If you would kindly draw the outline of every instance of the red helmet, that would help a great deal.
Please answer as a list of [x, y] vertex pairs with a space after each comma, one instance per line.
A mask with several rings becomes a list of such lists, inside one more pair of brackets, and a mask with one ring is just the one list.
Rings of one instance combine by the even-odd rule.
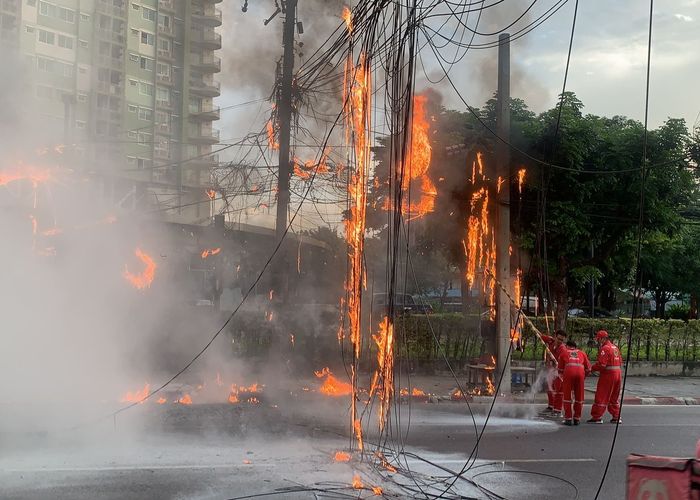
[[596, 340], [599, 341], [603, 339], [608, 339], [609, 337], [608, 332], [604, 330], [599, 330], [596, 334]]

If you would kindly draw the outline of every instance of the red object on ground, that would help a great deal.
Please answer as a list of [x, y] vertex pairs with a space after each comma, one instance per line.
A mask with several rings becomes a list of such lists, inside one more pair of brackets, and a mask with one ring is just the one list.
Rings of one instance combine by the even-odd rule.
[[[575, 348], [566, 347], [560, 354], [558, 360], [558, 368], [563, 377], [562, 387], [563, 405], [565, 419], [569, 420], [574, 419], [580, 421], [584, 399], [584, 382], [586, 373], [589, 373], [591, 369], [591, 364], [585, 352]], [[572, 402], [573, 404], [573, 414], [572, 411]]]
[[600, 419], [604, 415], [606, 408], [615, 419], [619, 418], [620, 414], [619, 400], [621, 385], [621, 378], [622, 359], [618, 348], [611, 341], [606, 341], [601, 347], [598, 355], [597, 362], [593, 365], [592, 370], [600, 372], [600, 377], [598, 381], [595, 396], [595, 401], [591, 410], [591, 416], [595, 419]]
[[698, 470], [698, 463], [693, 459], [638, 455], [630, 455], [627, 459], [627, 500], [694, 500], [698, 499], [697, 492], [692, 490], [693, 476], [693, 469]]

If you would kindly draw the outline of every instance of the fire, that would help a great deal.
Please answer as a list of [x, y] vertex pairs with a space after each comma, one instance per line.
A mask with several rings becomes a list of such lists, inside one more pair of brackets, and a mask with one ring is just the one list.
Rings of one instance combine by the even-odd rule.
[[378, 496], [383, 494], [383, 492], [382, 488], [378, 486], [373, 486], [372, 489], [373, 493]]
[[142, 389], [134, 392], [129, 391], [121, 398], [120, 402], [127, 403], [134, 403], [143, 402], [148, 396], [150, 392], [150, 384], [146, 383]]
[[271, 118], [267, 123], [266, 126], [268, 141], [269, 148], [273, 150], [278, 150], [280, 145], [276, 141], [274, 126]]
[[352, 487], [355, 489], [362, 489], [365, 487], [364, 486], [359, 475], [358, 474], [354, 474], [352, 483]]
[[320, 371], [314, 371], [316, 377], [321, 378], [325, 377], [325, 380], [319, 389], [320, 392], [326, 395], [336, 397], [349, 395], [353, 393], [352, 385], [339, 380], [333, 375], [327, 366]]
[[216, 191], [212, 189], [209, 189], [205, 191], [207, 195], [210, 200], [214, 200], [216, 196]]
[[209, 256], [213, 256], [218, 254], [221, 252], [221, 248], [217, 246], [217, 248], [210, 249], [206, 249], [201, 252], [201, 258], [204, 259], [208, 258]]
[[[368, 132], [371, 128], [371, 78], [370, 65], [364, 53], [360, 54], [358, 65], [354, 66], [349, 52], [345, 65], [344, 91], [346, 110], [346, 142], [354, 149], [355, 167], [348, 182], [349, 205], [349, 215], [345, 220], [345, 230], [348, 247], [348, 263], [345, 287], [347, 294], [347, 308], [349, 335], [353, 350], [353, 361], [350, 387], [346, 383], [343, 392], [354, 395], [351, 399], [351, 418], [353, 433], [357, 439], [359, 447], [363, 448], [361, 429], [358, 424], [355, 394], [357, 390], [356, 364], [360, 356], [361, 336], [361, 297], [365, 279], [364, 274], [364, 254], [370, 145]], [[330, 372], [323, 387], [331, 381]]]
[[166, 398], [162, 397], [161, 397], [156, 401], [158, 405], [159, 404], [165, 404], [167, 402]]
[[255, 383], [248, 387], [244, 386], [238, 386], [235, 384], [231, 384], [228, 400], [230, 404], [236, 404], [240, 402], [241, 398], [246, 398], [246, 402], [253, 404], [258, 404], [259, 400], [253, 396], [248, 396], [251, 394], [255, 394], [261, 392], [260, 388], [258, 383]]
[[522, 194], [522, 189], [523, 187], [526, 174], [526, 168], [522, 168], [518, 170], [518, 188], [519, 194]]
[[378, 333], [372, 337], [377, 346], [377, 354], [378, 368], [375, 374], [374, 379], [370, 393], [374, 393], [374, 389], [378, 387], [377, 392], [379, 396], [379, 429], [383, 430], [388, 420], [388, 415], [394, 391], [394, 324], [385, 316], [380, 324]]
[[[420, 186], [420, 196], [417, 201], [406, 202], [401, 211], [409, 216], [409, 220], [419, 218], [433, 211], [437, 194], [436, 186], [430, 178], [428, 172], [432, 157], [432, 148], [429, 141], [429, 135], [430, 123], [426, 116], [425, 106], [427, 101], [427, 96], [417, 95], [413, 99], [412, 124], [410, 138], [410, 148], [403, 163], [407, 166], [407, 171], [402, 174], [402, 188], [404, 192], [408, 191], [412, 182], [418, 182]], [[392, 210], [391, 201], [387, 200], [383, 209]], [[399, 165], [396, 172], [401, 172], [401, 166]], [[407, 201], [409, 196], [404, 196]]]
[[424, 396], [427, 394], [422, 390], [414, 387], [412, 390], [411, 395], [414, 396]]
[[132, 274], [126, 265], [123, 274], [124, 278], [131, 283], [131, 285], [140, 290], [150, 287], [154, 279], [157, 267], [153, 259], [139, 248], [136, 248], [135, 253], [136, 257], [140, 259], [145, 266], [145, 269], [139, 274]]
[[491, 376], [487, 376], [486, 379], [486, 393], [489, 395], [493, 395], [495, 392], [495, 388], [491, 380]]
[[337, 462], [349, 462], [351, 458], [351, 454], [341, 451], [336, 451], [336, 452], [334, 456], [334, 460]]
[[344, 6], [342, 12], [342, 16], [341, 16], [345, 23], [347, 28], [348, 32], [352, 32], [353, 28], [352, 21], [352, 13], [350, 9], [346, 6]]
[[177, 403], [185, 405], [190, 405], [193, 403], [190, 395], [188, 394], [184, 394], [182, 397], [177, 400]]
[[274, 296], [274, 290], [271, 289], [269, 292], [268, 297], [269, 297], [269, 301], [272, 301]]
[[18, 181], [27, 180], [31, 182], [35, 189], [38, 185], [38, 184], [46, 182], [52, 178], [49, 170], [39, 168], [29, 165], [24, 165], [22, 164], [17, 167], [2, 171], [0, 171], [0, 187]]

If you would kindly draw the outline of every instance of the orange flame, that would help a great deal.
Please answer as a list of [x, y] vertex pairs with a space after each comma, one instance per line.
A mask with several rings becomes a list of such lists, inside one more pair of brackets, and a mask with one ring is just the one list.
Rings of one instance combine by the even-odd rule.
[[334, 460], [337, 462], [349, 462], [351, 458], [351, 454], [341, 451], [336, 451], [334, 456]]
[[201, 258], [204, 259], [208, 258], [209, 256], [213, 256], [218, 254], [221, 252], [221, 248], [217, 246], [217, 248], [210, 249], [206, 249], [201, 252]]
[[[410, 138], [410, 148], [403, 163], [407, 166], [407, 171], [402, 173], [402, 190], [407, 192], [410, 187], [411, 182], [420, 182], [420, 196], [417, 201], [407, 202], [402, 208], [402, 212], [409, 215], [410, 220], [422, 217], [433, 211], [437, 194], [437, 188], [429, 176], [428, 172], [432, 157], [432, 148], [429, 141], [429, 135], [430, 123], [426, 116], [425, 106], [428, 98], [422, 95], [416, 95], [413, 100], [412, 123]], [[388, 198], [382, 207], [386, 210], [392, 210], [392, 202]], [[401, 164], [397, 168], [397, 172], [401, 173]]]
[[383, 430], [388, 419], [389, 410], [394, 391], [394, 380], [393, 376], [394, 368], [394, 325], [387, 315], [382, 321], [379, 326], [379, 332], [372, 337], [377, 346], [377, 353], [378, 369], [375, 375], [372, 389], [369, 391], [373, 393], [378, 381], [382, 382], [378, 391], [379, 397], [379, 429]]
[[159, 404], [165, 404], [167, 400], [165, 399], [167, 398], [161, 397], [156, 401], [158, 405]]
[[358, 474], [354, 474], [352, 483], [352, 487], [355, 489], [362, 489], [365, 487], [364, 486], [359, 475]]
[[526, 168], [522, 168], [518, 170], [518, 186], [519, 194], [522, 194], [522, 189], [523, 187], [526, 174]]
[[24, 180], [29, 180], [35, 189], [40, 183], [47, 182], [51, 177], [50, 171], [29, 165], [21, 165], [4, 171], [0, 171], [0, 186], [8, 185], [13, 182]]
[[372, 489], [373, 493], [378, 496], [382, 495], [383, 493], [383, 491], [381, 487], [377, 486], [373, 486]]
[[190, 405], [193, 403], [190, 395], [188, 394], [184, 394], [181, 398], [177, 400], [177, 403], [185, 405]]
[[325, 381], [318, 390], [325, 395], [336, 397], [349, 395], [353, 392], [351, 384], [346, 383], [339, 380], [334, 376], [327, 366], [320, 371], [314, 371], [316, 377], [321, 378], [325, 377]]
[[140, 290], [150, 287], [155, 277], [155, 272], [157, 268], [153, 258], [138, 248], [135, 251], [136, 257], [140, 259], [146, 267], [140, 274], [132, 274], [126, 265], [123, 274], [124, 278], [131, 283], [132, 286]]
[[150, 391], [150, 384], [146, 383], [142, 389], [134, 392], [129, 391], [121, 398], [120, 402], [129, 403], [135, 403], [142, 402], [149, 395]]
[[352, 13], [350, 9], [346, 6], [344, 6], [343, 9], [342, 14], [341, 16], [345, 23], [347, 28], [348, 32], [352, 32], [353, 28], [352, 21]]
[[279, 150], [279, 143], [276, 142], [275, 132], [272, 120], [271, 118], [267, 123], [266, 126], [268, 141], [269, 148], [273, 150]]
[[209, 189], [205, 191], [210, 200], [214, 200], [216, 196], [216, 191], [212, 189]]

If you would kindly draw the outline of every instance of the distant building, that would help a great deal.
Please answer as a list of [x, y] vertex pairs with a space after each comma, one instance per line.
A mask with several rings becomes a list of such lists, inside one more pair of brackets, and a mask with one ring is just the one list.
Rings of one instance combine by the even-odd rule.
[[213, 76], [221, 70], [221, 62], [214, 52], [221, 47], [221, 37], [214, 29], [221, 24], [221, 11], [214, 6], [222, 0], [0, 0], [0, 45], [4, 61], [9, 60], [8, 54], [16, 53], [18, 88], [17, 102], [22, 104], [26, 122], [35, 124], [37, 144], [47, 140], [65, 144], [71, 165], [81, 165], [103, 183], [105, 197], [133, 208], [152, 208], [183, 207], [161, 211], [168, 220], [192, 222], [210, 217], [210, 204], [207, 197], [211, 168], [219, 159], [211, 148], [219, 142], [219, 132], [211, 126], [220, 117], [212, 99], [220, 95], [220, 86]]

